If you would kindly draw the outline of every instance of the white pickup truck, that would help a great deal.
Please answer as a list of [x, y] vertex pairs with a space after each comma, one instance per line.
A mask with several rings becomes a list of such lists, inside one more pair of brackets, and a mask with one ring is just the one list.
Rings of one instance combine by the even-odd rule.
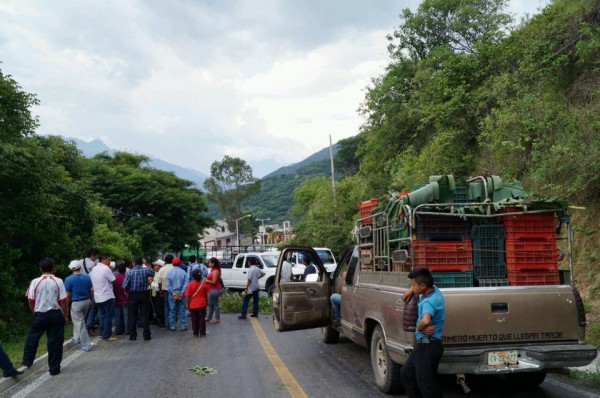
[[241, 253], [237, 255], [231, 268], [221, 268], [221, 276], [227, 289], [238, 290], [245, 290], [247, 283], [247, 276], [248, 268], [247, 259], [250, 258], [256, 259], [265, 276], [259, 280], [260, 289], [266, 291], [271, 295], [274, 284], [276, 268], [280, 253], [276, 251], [270, 251], [268, 252], [255, 252]]
[[[300, 280], [300, 279], [304, 273], [305, 267], [303, 263], [303, 258], [306, 256], [310, 257], [310, 253], [303, 251], [291, 251], [287, 252], [285, 260], [291, 262], [294, 280]], [[331, 250], [327, 248], [314, 247], [313, 248], [328, 272], [332, 275], [337, 266], [336, 260]], [[314, 259], [311, 259], [311, 263], [315, 264]]]

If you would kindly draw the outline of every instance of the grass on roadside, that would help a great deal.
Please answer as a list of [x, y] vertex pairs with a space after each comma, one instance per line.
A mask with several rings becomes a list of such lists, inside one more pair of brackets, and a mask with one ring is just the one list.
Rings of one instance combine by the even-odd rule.
[[[222, 313], [240, 313], [242, 305], [243, 300], [240, 292], [225, 291], [219, 301], [219, 305]], [[272, 314], [272, 299], [261, 293], [259, 300], [259, 314]]]
[[581, 380], [585, 384], [596, 388], [600, 388], [600, 372], [596, 371], [595, 372], [589, 371], [571, 370], [569, 375], [571, 378]]
[[[23, 350], [25, 342], [27, 336], [25, 335], [20, 339], [11, 339], [7, 341], [2, 341], [2, 347], [5, 351], [9, 357], [16, 368], [19, 368], [21, 365], [23, 357]], [[46, 353], [47, 351], [47, 343], [46, 334], [44, 333], [41, 338], [39, 344], [37, 352], [36, 358]], [[68, 323], [65, 327], [65, 340], [72, 338], [73, 325], [72, 323]]]
[[592, 325], [591, 325], [586, 332], [586, 342], [600, 348], [600, 323]]

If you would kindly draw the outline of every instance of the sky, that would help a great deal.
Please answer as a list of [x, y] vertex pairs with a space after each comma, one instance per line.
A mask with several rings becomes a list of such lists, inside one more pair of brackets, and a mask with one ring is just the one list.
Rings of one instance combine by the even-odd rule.
[[[244, 159], [253, 169], [255, 176], [261, 177], [276, 169], [302, 160], [328, 145], [330, 135], [333, 142], [356, 135], [364, 119], [357, 112], [372, 78], [378, 77], [389, 62], [386, 37], [401, 22], [398, 16], [403, 8], [416, 9], [420, 0], [237, 0], [88, 0], [1, 0], [0, 8], [0, 71], [15, 78], [26, 92], [36, 94], [41, 103], [31, 111], [40, 118], [39, 134], [54, 134], [86, 140], [100, 139], [111, 148], [145, 154], [210, 175], [210, 165], [227, 155]], [[535, 13], [551, 0], [510, 0], [509, 12], [518, 18]]]

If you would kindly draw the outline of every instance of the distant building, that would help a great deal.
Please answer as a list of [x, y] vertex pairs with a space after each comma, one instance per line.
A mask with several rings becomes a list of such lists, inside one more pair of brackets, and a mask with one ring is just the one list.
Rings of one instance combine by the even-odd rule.
[[199, 240], [200, 245], [203, 247], [212, 247], [219, 248], [231, 246], [236, 244], [236, 236], [235, 232], [229, 231], [227, 223], [223, 220], [216, 220], [217, 227], [214, 227], [205, 229]]

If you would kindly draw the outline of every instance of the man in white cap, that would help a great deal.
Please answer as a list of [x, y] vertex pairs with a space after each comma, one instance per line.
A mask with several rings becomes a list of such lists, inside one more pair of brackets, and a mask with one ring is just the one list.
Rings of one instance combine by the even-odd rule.
[[86, 314], [89, 310], [91, 306], [93, 297], [93, 288], [90, 276], [81, 272], [82, 266], [82, 262], [78, 260], [72, 260], [68, 267], [73, 272], [65, 281], [65, 287], [68, 299], [71, 304], [70, 312], [73, 323], [73, 336], [71, 340], [75, 344], [81, 343], [83, 352], [89, 352], [91, 348], [89, 337], [84, 320]]
[[[163, 298], [160, 295], [160, 291], [158, 283], [155, 276], [151, 285], [151, 302], [155, 317], [154, 322], [161, 328], [165, 327], [164, 310]], [[155, 274], [156, 275], [165, 264], [164, 260], [158, 259], [152, 263]]]

